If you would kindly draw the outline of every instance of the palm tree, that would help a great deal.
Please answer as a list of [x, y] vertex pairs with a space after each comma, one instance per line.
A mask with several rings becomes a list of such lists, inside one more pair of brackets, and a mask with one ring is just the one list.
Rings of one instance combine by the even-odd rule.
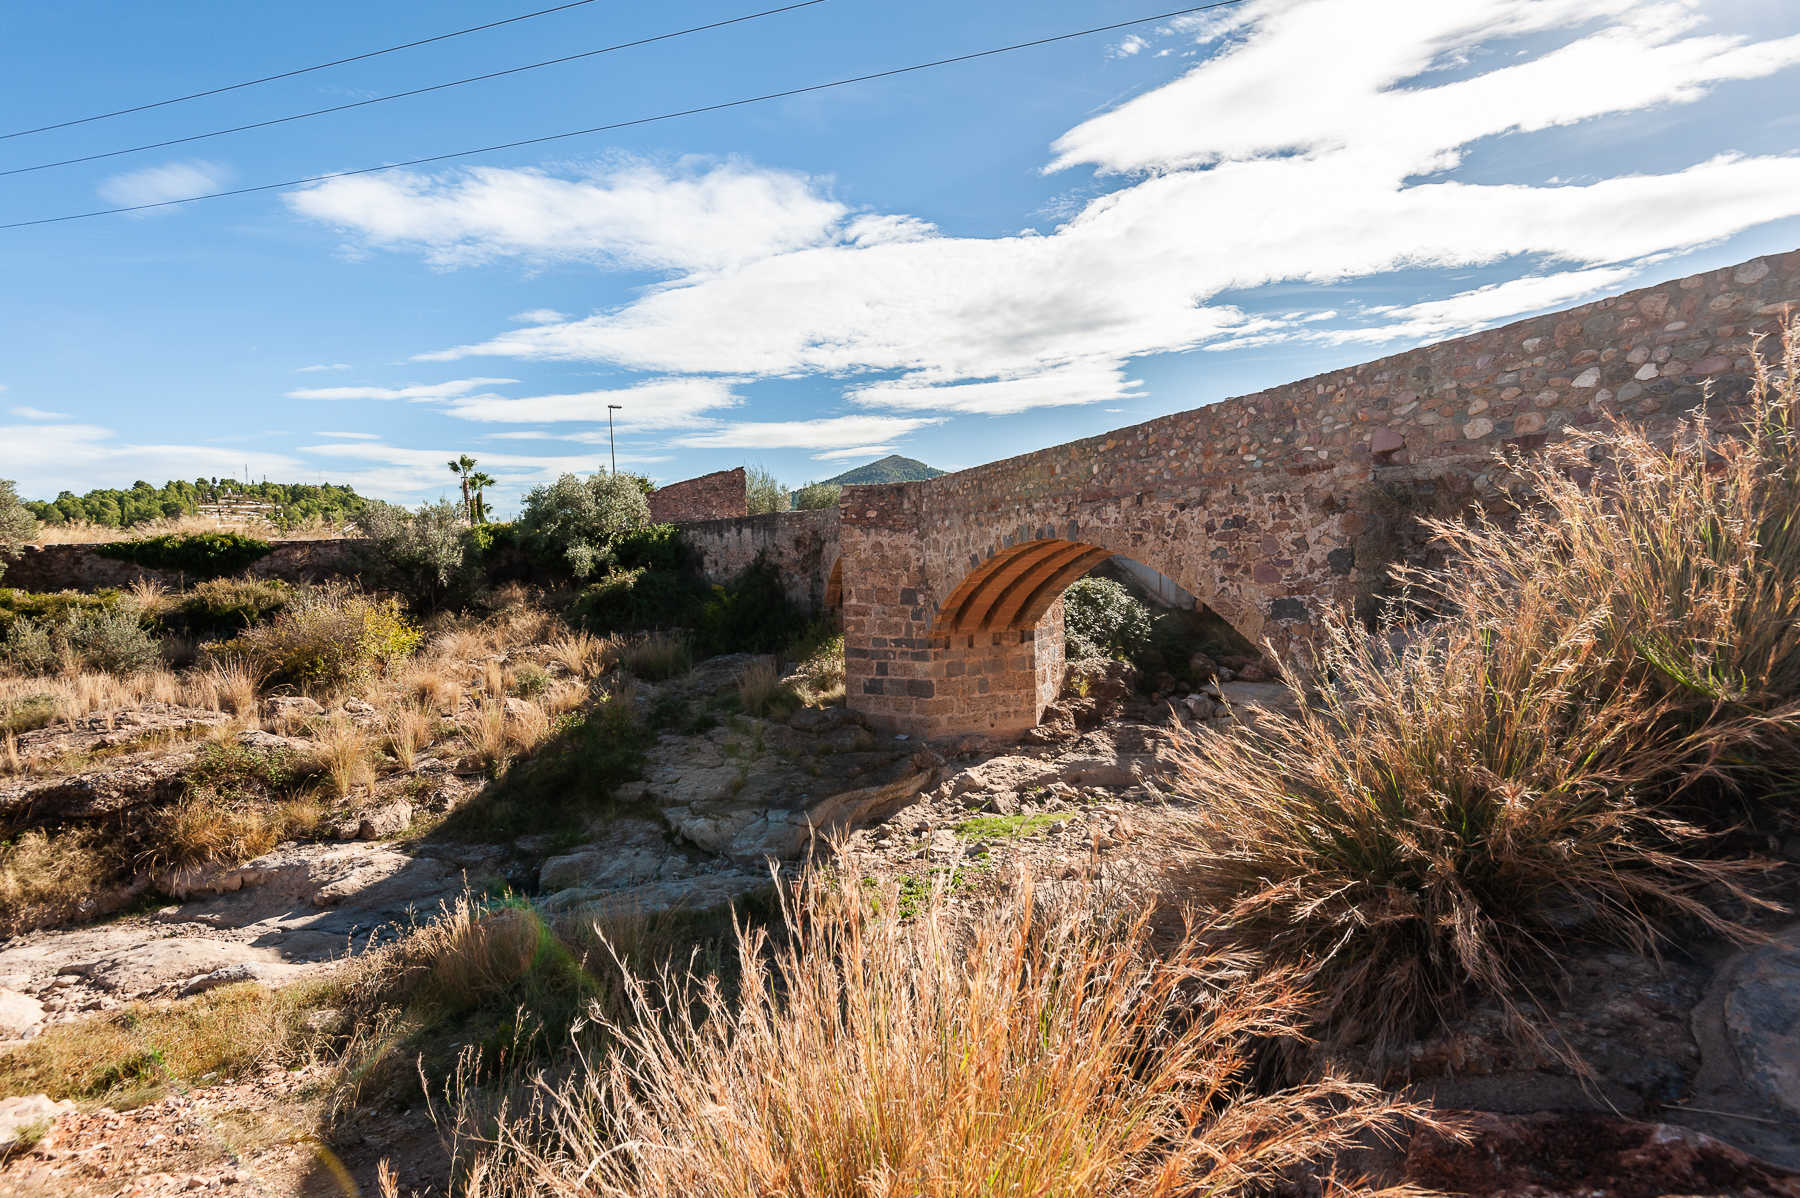
[[464, 511], [470, 520], [471, 524], [475, 523], [474, 512], [471, 502], [471, 477], [477, 460], [465, 453], [449, 461], [448, 466], [451, 472], [459, 476]]
[[488, 508], [484, 499], [484, 493], [487, 488], [497, 485], [497, 480], [484, 472], [475, 471], [467, 477], [467, 485], [473, 493], [471, 512], [473, 524], [482, 524], [487, 522]]

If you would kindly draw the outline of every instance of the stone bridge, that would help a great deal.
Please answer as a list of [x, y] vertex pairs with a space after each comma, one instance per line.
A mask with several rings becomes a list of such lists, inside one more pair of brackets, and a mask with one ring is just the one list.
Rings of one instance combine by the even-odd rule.
[[782, 566], [794, 592], [842, 602], [849, 705], [882, 727], [929, 737], [1016, 733], [1034, 725], [1060, 686], [1063, 662], [1060, 596], [1067, 585], [1115, 553], [1153, 567], [1195, 595], [1252, 641], [1286, 652], [1304, 645], [1327, 610], [1351, 603], [1380, 577], [1393, 554], [1395, 495], [1473, 498], [1488, 491], [1501, 449], [1535, 450], [1567, 427], [1596, 424], [1612, 413], [1663, 430], [1701, 402], [1707, 379], [1722, 400], [1743, 395], [1754, 336], [1774, 331], [1788, 305], [1800, 306], [1800, 250], [1697, 275], [923, 482], [849, 487], [836, 514], [800, 513], [689, 525], [711, 573], [740, 569], [760, 549]]

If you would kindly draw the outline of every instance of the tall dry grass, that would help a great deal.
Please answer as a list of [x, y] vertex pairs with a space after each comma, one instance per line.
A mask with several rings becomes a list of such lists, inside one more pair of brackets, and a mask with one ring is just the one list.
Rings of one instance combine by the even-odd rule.
[[550, 659], [560, 664], [574, 677], [588, 679], [604, 673], [617, 662], [621, 643], [616, 637], [598, 638], [584, 631], [578, 631], [550, 641], [545, 648]]
[[1246, 1084], [1254, 1045], [1261, 1037], [1290, 1035], [1305, 998], [1280, 975], [1248, 973], [1242, 960], [1206, 953], [1191, 935], [1170, 948], [1154, 948], [1147, 919], [1110, 917], [1082, 904], [1045, 912], [1025, 885], [999, 907], [961, 921], [938, 897], [913, 921], [898, 917], [898, 894], [875, 906], [854, 880], [846, 887], [814, 879], [787, 914], [781, 942], [740, 927], [735, 994], [678, 968], [630, 984], [627, 1018], [596, 1013], [615, 1049], [540, 1080], [530, 1111], [503, 1114], [495, 1144], [468, 1164], [464, 1194], [598, 1195], [638, 1198], [858, 1198], [872, 1194], [957, 1198], [978, 1194], [1060, 1196], [1244, 1194], [1299, 1173], [1323, 1177], [1326, 1157], [1363, 1135], [1387, 1133], [1419, 1110], [1358, 1086], [1331, 1080], [1265, 1095]]
[[1741, 815], [1733, 786], [1756, 808], [1777, 777], [1791, 779], [1800, 748], [1800, 443], [1796, 438], [1800, 330], [1793, 332], [1777, 366], [1762, 365], [1738, 427], [1720, 431], [1697, 417], [1664, 445], [1623, 424], [1579, 435], [1533, 460], [1514, 460], [1515, 506], [1503, 517], [1432, 525], [1452, 554], [1448, 566], [1402, 573], [1414, 597], [1430, 599], [1435, 618], [1394, 614], [1376, 637], [1342, 619], [1330, 621], [1311, 665], [1287, 667], [1287, 682], [1305, 698], [1297, 715], [1260, 718], [1255, 736], [1200, 729], [1178, 733], [1175, 790], [1190, 802], [1168, 837], [1173, 881], [1182, 895], [1220, 911], [1235, 935], [1311, 972], [1330, 1039], [1393, 1049], [1481, 992], [1496, 997], [1530, 1030], [1532, 985], [1555, 980], [1557, 952], [1572, 939], [1601, 938], [1650, 952], [1684, 919], [1733, 934], [1720, 902], [1757, 902], [1738, 885], [1754, 862], [1729, 859], [1713, 835]]

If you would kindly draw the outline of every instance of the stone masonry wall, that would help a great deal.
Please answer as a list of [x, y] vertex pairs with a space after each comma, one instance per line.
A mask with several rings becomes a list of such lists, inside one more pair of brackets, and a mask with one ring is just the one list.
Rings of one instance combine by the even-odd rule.
[[[1696, 275], [924, 482], [851, 488], [843, 496], [841, 537], [850, 704], [880, 724], [939, 736], [972, 729], [1004, 731], [1017, 720], [1011, 708], [980, 717], [982, 690], [970, 677], [991, 677], [993, 646], [934, 634], [940, 603], [1000, 550], [1031, 541], [1058, 539], [1089, 544], [1149, 565], [1192, 592], [1251, 639], [1285, 650], [1303, 646], [1323, 612], [1354, 598], [1359, 550], [1379, 515], [1375, 492], [1384, 485], [1438, 482], [1476, 497], [1491, 490], [1500, 449], [1533, 450], [1568, 429], [1594, 426], [1614, 414], [1666, 433], [1712, 389], [1711, 406], [1725, 413], [1746, 391], [1752, 339], [1777, 330], [1783, 311], [1800, 308], [1800, 250]], [[1060, 654], [1060, 625], [1029, 641], [1032, 655]]]
[[684, 524], [681, 535], [699, 557], [701, 573], [711, 582], [724, 583], [742, 572], [762, 553], [779, 571], [789, 598], [805, 609], [816, 611], [824, 609], [830, 573], [838, 558], [838, 509], [828, 509], [774, 513]]
[[738, 518], [748, 515], [746, 474], [744, 468], [738, 467], [669, 484], [651, 493], [647, 498], [652, 519], [659, 523], [683, 523]]
[[[177, 572], [154, 569], [103, 556], [90, 544], [56, 544], [26, 547], [22, 557], [6, 562], [0, 577], [0, 586], [43, 592], [66, 590], [91, 591], [107, 587], [122, 588], [141, 578], [176, 587], [184, 581]], [[275, 541], [270, 553], [251, 565], [244, 573], [295, 583], [311, 583], [356, 576], [366, 558], [365, 542], [359, 539]]]

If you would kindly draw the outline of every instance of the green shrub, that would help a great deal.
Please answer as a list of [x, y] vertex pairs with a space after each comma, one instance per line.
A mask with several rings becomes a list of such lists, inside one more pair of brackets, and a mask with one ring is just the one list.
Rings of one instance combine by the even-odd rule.
[[606, 567], [610, 559], [610, 551], [615, 539], [649, 524], [649, 509], [641, 486], [630, 476], [600, 473], [583, 480], [572, 474], [563, 475], [555, 483], [536, 488], [526, 495], [517, 525], [520, 542], [540, 560], [583, 579]]
[[683, 538], [678, 526], [671, 524], [657, 524], [625, 533], [614, 539], [611, 552], [615, 563], [622, 570], [641, 569], [671, 573], [692, 573], [696, 564], [695, 555]]
[[18, 556], [23, 547], [38, 531], [38, 521], [20, 500], [13, 481], [0, 479], [0, 572], [4, 571], [6, 559]]
[[583, 627], [599, 635], [691, 625], [695, 620], [708, 592], [703, 583], [685, 573], [639, 568], [610, 570], [602, 578], [584, 588], [571, 609], [571, 617]]
[[747, 512], [752, 515], [780, 512], [789, 510], [790, 498], [787, 490], [772, 473], [762, 467], [746, 467], [746, 492]]
[[470, 540], [465, 512], [458, 504], [448, 501], [422, 505], [413, 511], [397, 505], [371, 500], [358, 517], [357, 527], [369, 541], [368, 575], [401, 592], [421, 607], [436, 607], [452, 595], [463, 581]]
[[50, 592], [35, 592], [0, 587], [0, 634], [8, 631], [16, 620], [27, 619], [46, 625], [60, 623], [73, 612], [109, 609], [119, 604], [121, 597], [119, 590], [108, 588], [91, 593], [72, 591]]
[[826, 483], [808, 483], [795, 492], [792, 498], [792, 505], [795, 510], [814, 510], [834, 508], [839, 505], [843, 489], [842, 484]]
[[1070, 585], [1063, 595], [1066, 657], [1071, 661], [1106, 656], [1130, 660], [1150, 645], [1152, 624], [1148, 607], [1120, 583], [1104, 577], [1087, 576]]
[[230, 533], [203, 533], [199, 534], [169, 534], [137, 540], [114, 542], [97, 546], [95, 551], [104, 556], [133, 563], [147, 568], [178, 572], [197, 578], [212, 578], [239, 572], [271, 552], [273, 546], [261, 539]]
[[379, 599], [346, 588], [330, 587], [300, 592], [270, 622], [249, 629], [220, 648], [223, 653], [241, 655], [271, 683], [329, 692], [354, 687], [416, 650], [424, 635], [408, 621], [397, 599]]
[[761, 554], [740, 576], [727, 585], [716, 587], [701, 609], [696, 632], [702, 655], [736, 652], [775, 652], [791, 642], [807, 624], [805, 614], [788, 598], [778, 569]]
[[54, 621], [23, 616], [12, 619], [4, 647], [5, 664], [19, 673], [46, 674], [65, 666], [113, 673], [132, 673], [158, 661], [161, 651], [158, 641], [144, 628], [135, 609], [120, 603], [88, 606], [74, 605], [64, 606], [61, 618]]
[[272, 618], [287, 605], [293, 595], [293, 587], [277, 579], [225, 578], [202, 582], [158, 617], [158, 626], [164, 632], [205, 640], [226, 638]]

